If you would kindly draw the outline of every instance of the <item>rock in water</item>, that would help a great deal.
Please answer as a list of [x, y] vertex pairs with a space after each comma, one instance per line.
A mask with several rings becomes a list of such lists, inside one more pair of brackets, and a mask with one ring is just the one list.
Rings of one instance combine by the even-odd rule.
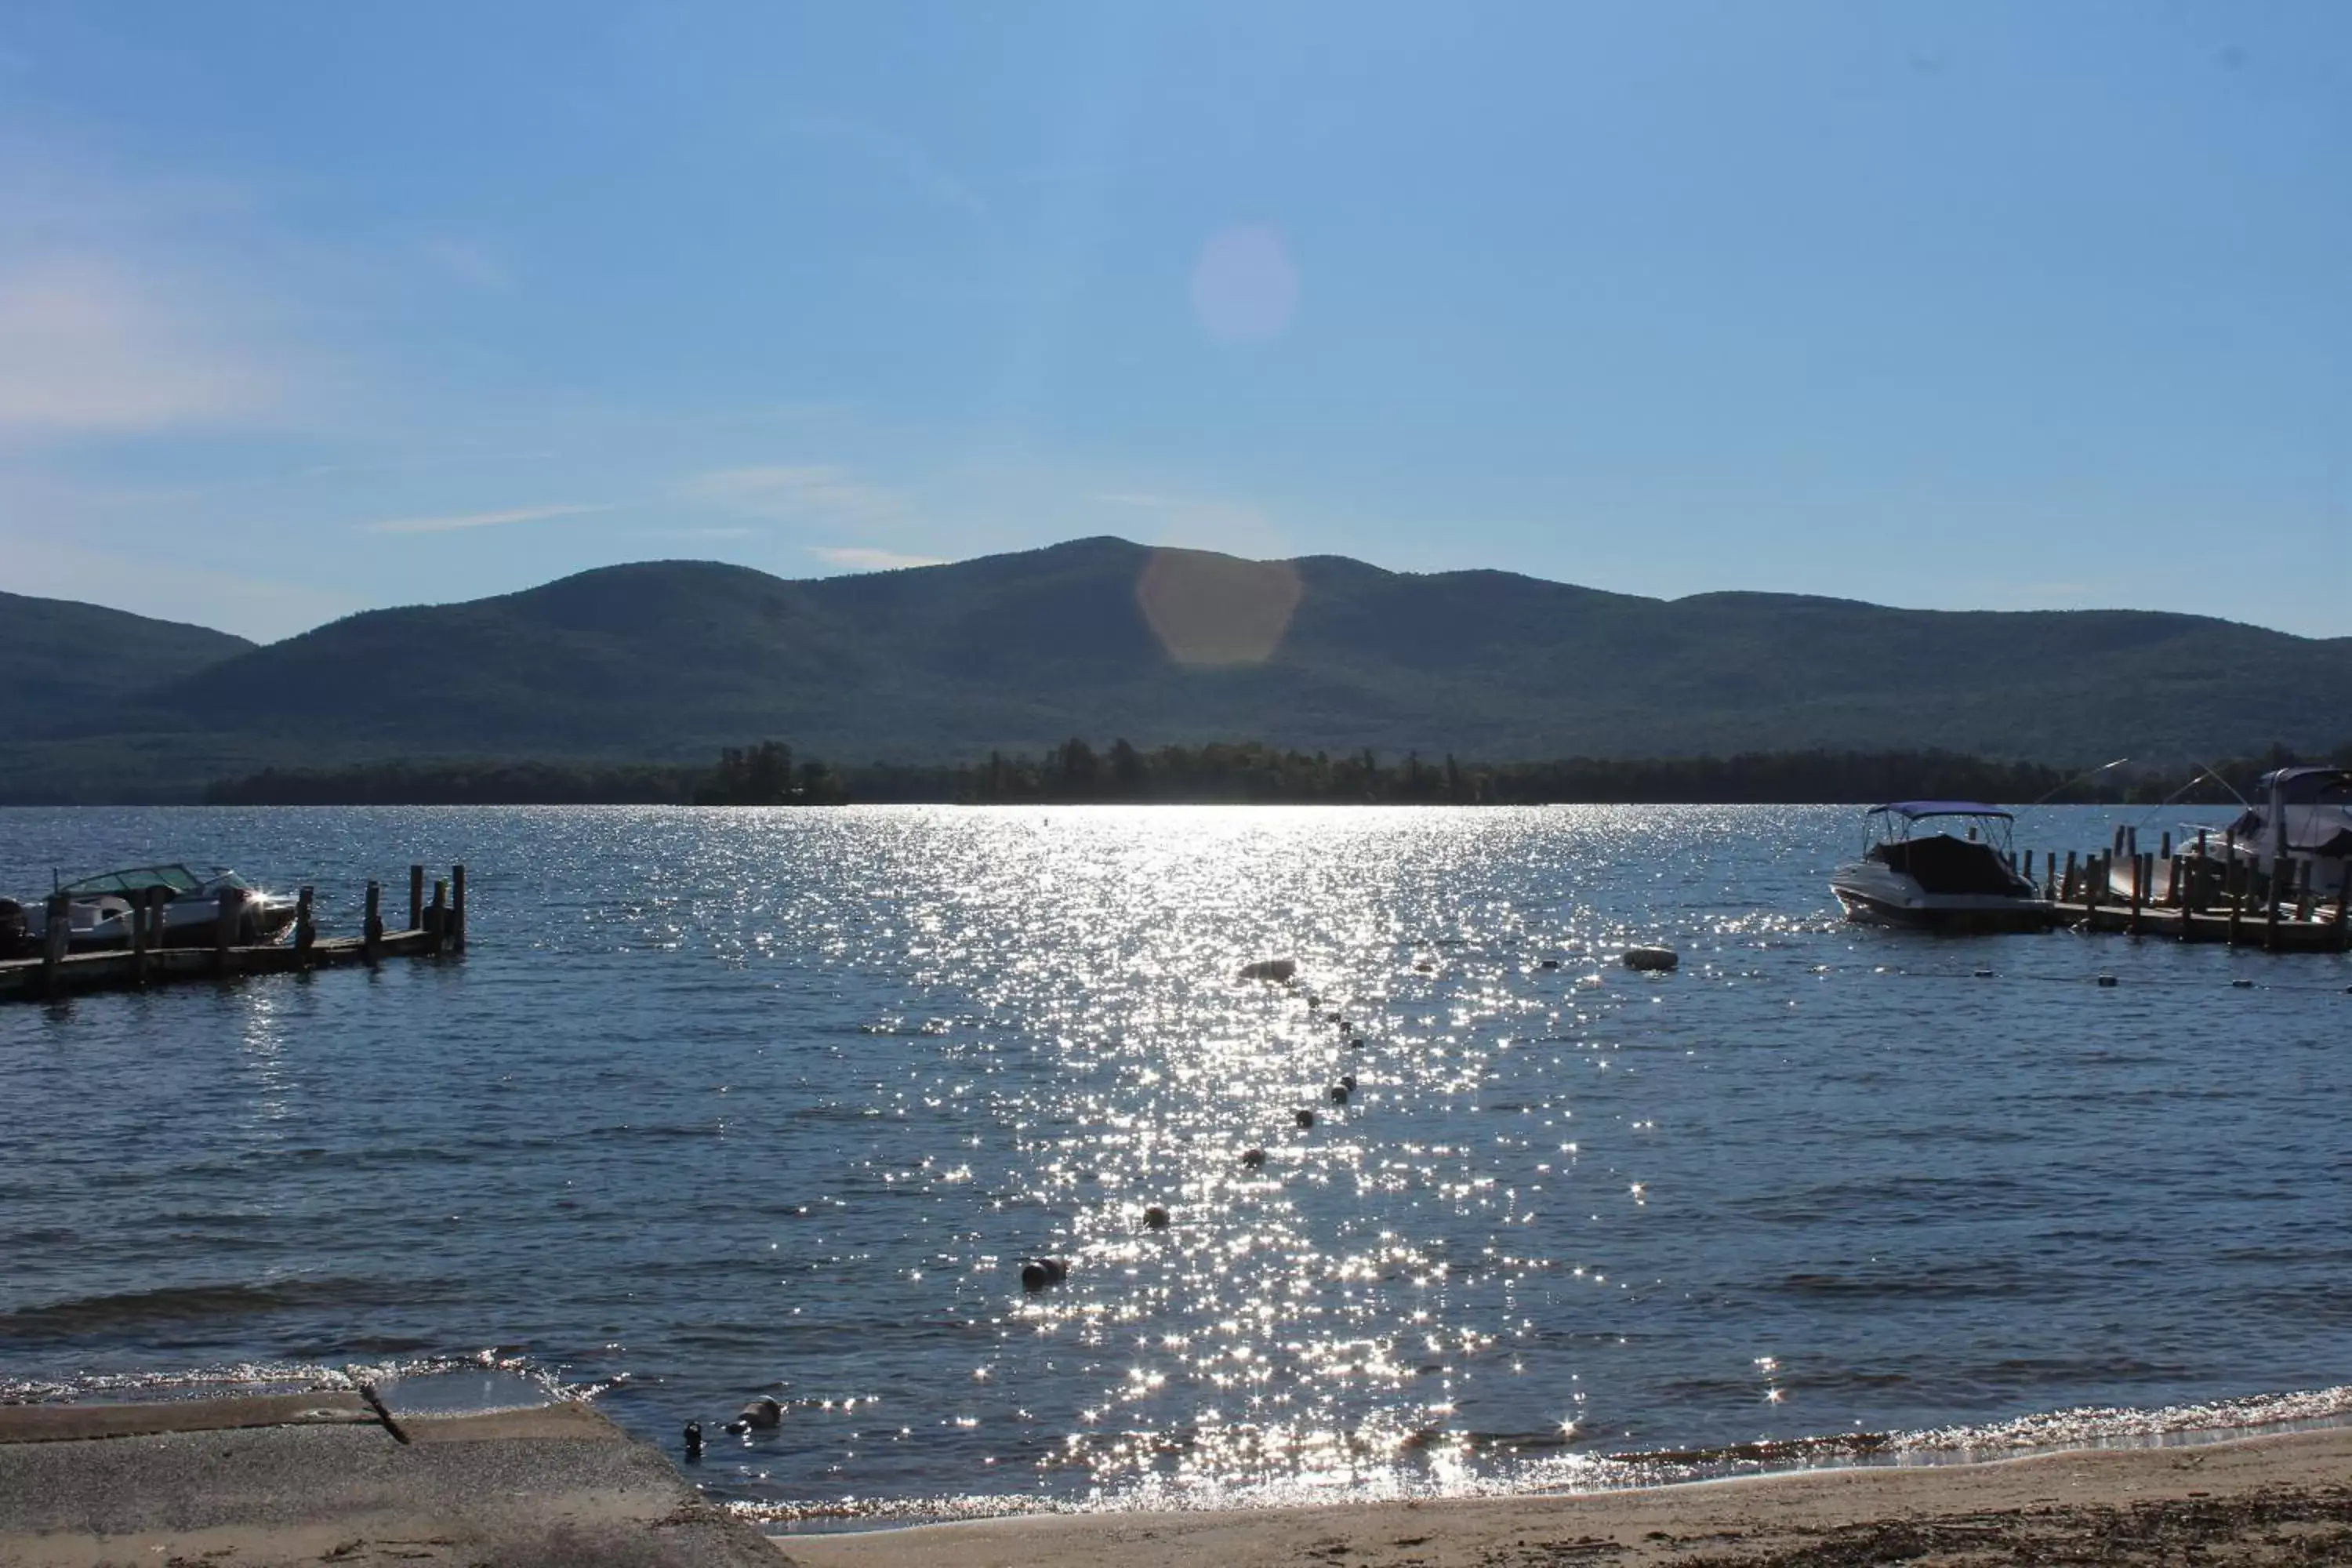
[[1244, 965], [1240, 972], [1240, 979], [1286, 983], [1293, 979], [1298, 965], [1294, 958], [1281, 957], [1261, 960]]
[[1626, 949], [1622, 961], [1626, 968], [1646, 972], [1664, 972], [1675, 970], [1679, 963], [1679, 954], [1673, 950], [1662, 947], [1644, 946]]

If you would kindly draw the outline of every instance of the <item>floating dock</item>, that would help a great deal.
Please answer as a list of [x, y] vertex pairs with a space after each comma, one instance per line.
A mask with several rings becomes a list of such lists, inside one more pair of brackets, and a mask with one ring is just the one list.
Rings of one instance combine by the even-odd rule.
[[38, 1001], [102, 991], [135, 990], [167, 983], [309, 971], [354, 963], [373, 966], [388, 959], [436, 957], [466, 951], [466, 867], [453, 866], [448, 879], [434, 882], [431, 901], [426, 901], [425, 867], [410, 867], [407, 927], [386, 930], [382, 915], [382, 885], [367, 882], [362, 931], [356, 936], [321, 938], [312, 919], [313, 888], [300, 888], [290, 941], [242, 944], [235, 940], [243, 924], [241, 895], [223, 894], [212, 944], [163, 946], [151, 943], [150, 933], [162, 928], [151, 910], [134, 919], [134, 941], [131, 946], [76, 953], [64, 950], [65, 923], [53, 904], [46, 928], [52, 934], [42, 955], [0, 961], [0, 1000]]

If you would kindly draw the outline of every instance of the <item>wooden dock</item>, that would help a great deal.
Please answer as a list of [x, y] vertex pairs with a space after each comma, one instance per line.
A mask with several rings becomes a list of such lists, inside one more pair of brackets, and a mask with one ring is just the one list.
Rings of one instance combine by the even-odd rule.
[[[2043, 858], [2039, 882], [2063, 926], [2163, 940], [2254, 947], [2273, 952], [2338, 953], [2352, 952], [2352, 921], [2346, 908], [2352, 879], [2322, 896], [2312, 888], [2307, 859], [2293, 873], [2266, 879], [2235, 854], [2235, 841], [2224, 841], [2222, 854], [2213, 855], [2204, 834], [2176, 855], [2168, 832], [2157, 851], [2140, 852], [2133, 837], [2120, 831], [2116, 847], [2083, 856], [2069, 851], [2062, 868], [2054, 853]], [[2027, 880], [2035, 881], [2035, 856], [2029, 850], [2021, 868]]]
[[0, 960], [0, 1001], [37, 1001], [101, 991], [135, 990], [169, 983], [310, 971], [356, 963], [373, 967], [386, 960], [463, 954], [467, 942], [465, 867], [454, 866], [448, 879], [435, 881], [430, 903], [425, 897], [425, 867], [410, 867], [407, 927], [388, 931], [381, 916], [382, 884], [367, 882], [361, 934], [331, 938], [320, 936], [312, 919], [313, 888], [299, 889], [295, 922], [289, 940], [254, 944], [235, 940], [244, 926], [243, 895], [231, 889], [221, 897], [211, 944], [163, 946], [156, 940], [163, 928], [161, 901], [151, 901], [132, 911], [132, 941], [126, 946], [78, 953], [66, 952], [63, 898], [51, 899], [45, 951], [37, 956]]

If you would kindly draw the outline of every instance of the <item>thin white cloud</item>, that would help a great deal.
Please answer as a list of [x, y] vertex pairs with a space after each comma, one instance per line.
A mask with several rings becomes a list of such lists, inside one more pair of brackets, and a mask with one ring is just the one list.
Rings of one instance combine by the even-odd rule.
[[897, 552], [884, 550], [860, 547], [809, 547], [809, 553], [832, 565], [849, 571], [884, 571], [948, 563], [944, 558]]
[[422, 534], [465, 531], [563, 517], [611, 511], [617, 509], [613, 503], [582, 504], [559, 503], [496, 510], [438, 516], [395, 519], [353, 525], [358, 531], [383, 534]]
[[886, 527], [908, 521], [909, 510], [898, 494], [860, 479], [851, 471], [826, 464], [750, 467], [711, 470], [689, 478], [677, 488], [680, 497], [742, 514], [790, 522], [862, 531]]
[[142, 431], [236, 421], [264, 414], [283, 401], [285, 373], [268, 356], [219, 331], [220, 313], [191, 286], [157, 280], [102, 255], [52, 253], [35, 258], [0, 256], [0, 437], [52, 437]]
[[799, 117], [789, 128], [798, 135], [849, 147], [891, 176], [898, 186], [936, 208], [952, 211], [986, 223], [993, 217], [987, 200], [920, 144], [905, 136], [868, 122], [841, 116], [822, 114]]

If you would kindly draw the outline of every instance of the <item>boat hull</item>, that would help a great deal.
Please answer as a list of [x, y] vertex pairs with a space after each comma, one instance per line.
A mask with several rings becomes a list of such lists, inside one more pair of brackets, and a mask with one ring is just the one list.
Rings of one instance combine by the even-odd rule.
[[1832, 889], [1850, 921], [1949, 934], [1987, 934], [2046, 931], [2056, 922], [2056, 910], [2042, 899], [1979, 893], [1940, 894], [1927, 891], [1912, 879], [1874, 865], [1843, 868], [1832, 879]]

